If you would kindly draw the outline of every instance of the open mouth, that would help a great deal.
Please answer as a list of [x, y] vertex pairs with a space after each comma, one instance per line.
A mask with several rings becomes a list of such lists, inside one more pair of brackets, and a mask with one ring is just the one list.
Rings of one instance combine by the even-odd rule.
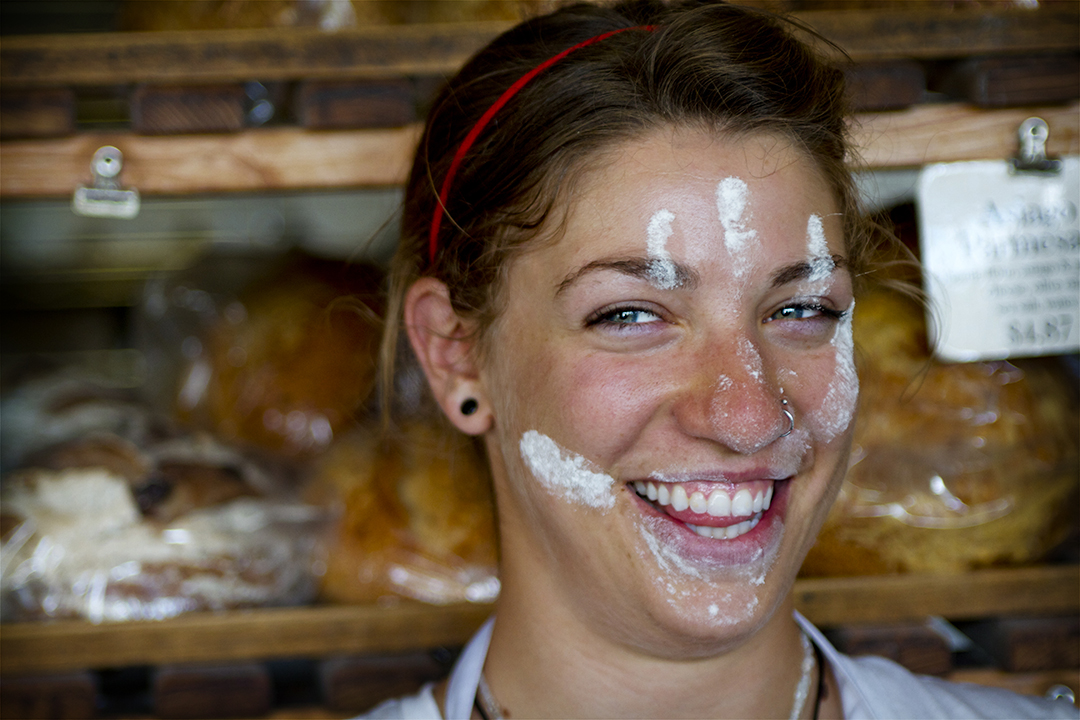
[[776, 480], [756, 480], [735, 485], [699, 482], [693, 483], [673, 483], [649, 481], [636, 481], [630, 485], [639, 496], [659, 512], [681, 522], [699, 536], [720, 540], [732, 540], [747, 534], [755, 528], [771, 507]]

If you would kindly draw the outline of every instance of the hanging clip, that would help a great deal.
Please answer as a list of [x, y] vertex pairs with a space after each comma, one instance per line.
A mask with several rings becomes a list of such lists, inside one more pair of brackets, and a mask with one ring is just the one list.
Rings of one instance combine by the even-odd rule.
[[1018, 135], [1020, 146], [1019, 156], [1012, 159], [1013, 170], [1018, 173], [1057, 174], [1061, 172], [1062, 164], [1060, 160], [1048, 158], [1046, 154], [1046, 144], [1049, 134], [1049, 127], [1043, 119], [1036, 117], [1031, 117], [1022, 122], [1018, 131]]
[[96, 150], [91, 163], [91, 168], [93, 175], [93, 187], [80, 186], [75, 192], [72, 202], [72, 210], [80, 216], [132, 219], [138, 215], [140, 207], [140, 196], [136, 189], [122, 190], [118, 179], [122, 166], [122, 153], [114, 146], [105, 146]]

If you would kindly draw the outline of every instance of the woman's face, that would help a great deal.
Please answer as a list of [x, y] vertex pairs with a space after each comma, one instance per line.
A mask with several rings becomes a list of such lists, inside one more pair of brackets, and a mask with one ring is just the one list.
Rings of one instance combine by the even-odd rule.
[[563, 233], [516, 258], [507, 276], [505, 309], [492, 327], [481, 379], [496, 416], [487, 439], [499, 498], [505, 591], [572, 610], [572, 617], [632, 645], [685, 654], [688, 640], [707, 652], [739, 642], [764, 624], [787, 593], [844, 475], [857, 393], [851, 338], [852, 289], [836, 201], [815, 166], [785, 140], [765, 134], [733, 139], [698, 131], [664, 129], [618, 146], [594, 163], [573, 192]]

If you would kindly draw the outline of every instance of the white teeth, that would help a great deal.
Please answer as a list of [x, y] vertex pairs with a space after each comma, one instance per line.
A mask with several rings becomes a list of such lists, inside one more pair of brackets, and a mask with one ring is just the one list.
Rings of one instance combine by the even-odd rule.
[[734, 539], [744, 535], [757, 526], [762, 517], [761, 513], [757, 513], [751, 518], [742, 522], [726, 527], [713, 527], [692, 525], [688, 523], [687, 526], [697, 534], [701, 536], [715, 539], [728, 540]]
[[707, 506], [707, 511], [709, 515], [716, 517], [731, 517], [731, 500], [728, 494], [720, 489], [710, 494]]
[[739, 517], [760, 513], [770, 508], [775, 486], [771, 482], [765, 490], [754, 493], [745, 488], [739, 489], [732, 497], [726, 489], [715, 489], [707, 496], [701, 491], [695, 491], [689, 495], [681, 484], [670, 484], [640, 481], [636, 481], [633, 486], [638, 494], [663, 506], [671, 505], [675, 511], [682, 511], [688, 508], [698, 514], [707, 514], [714, 517]]
[[745, 488], [739, 490], [732, 499], [731, 511], [733, 517], [750, 515], [753, 511], [753, 499], [751, 493]]
[[703, 493], [699, 491], [695, 491], [689, 498], [689, 506], [692, 511], [699, 514], [705, 513], [707, 510], [707, 501]]
[[685, 511], [689, 506], [689, 500], [684, 487], [679, 484], [675, 484], [671, 491], [671, 502], [672, 508], [677, 512]]

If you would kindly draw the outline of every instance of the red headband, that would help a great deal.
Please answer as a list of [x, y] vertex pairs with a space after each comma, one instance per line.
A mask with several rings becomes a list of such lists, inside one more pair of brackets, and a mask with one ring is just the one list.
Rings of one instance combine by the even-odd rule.
[[511, 85], [481, 117], [469, 132], [456, 151], [443, 182], [439, 195], [439, 200], [435, 208], [429, 236], [429, 263], [434, 264], [438, 248], [438, 237], [445, 208], [452, 182], [465, 155], [475, 142], [480, 134], [493, 117], [509, 100], [535, 77], [576, 50], [606, 39], [611, 36], [625, 31], [638, 29], [652, 31], [656, 26], [636, 26], [613, 30], [588, 39], [569, 48], [548, 59], [528, 72]]

